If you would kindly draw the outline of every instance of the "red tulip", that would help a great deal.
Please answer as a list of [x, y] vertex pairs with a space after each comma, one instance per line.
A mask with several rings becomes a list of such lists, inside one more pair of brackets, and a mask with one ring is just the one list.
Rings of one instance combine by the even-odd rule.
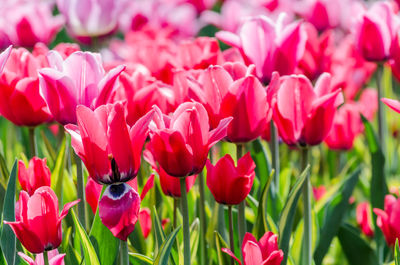
[[58, 199], [54, 192], [50, 187], [44, 186], [36, 190], [32, 196], [29, 196], [27, 192], [21, 191], [18, 204], [19, 204], [19, 212], [16, 212], [16, 221], [14, 222], [4, 221], [4, 223], [10, 225], [19, 240], [27, 250], [33, 253], [40, 253], [57, 248], [61, 243], [62, 238], [61, 223], [62, 219], [66, 216], [70, 208], [79, 202], [79, 200], [74, 201], [66, 204], [60, 214], [59, 212]]
[[[178, 178], [169, 175], [159, 166], [157, 164], [155, 160], [153, 155], [150, 150], [146, 149], [143, 153], [144, 158], [158, 174], [160, 179], [160, 183], [162, 190], [165, 195], [177, 198], [181, 198], [180, 186], [180, 182]], [[194, 184], [197, 177], [197, 175], [192, 175], [190, 176], [189, 176], [185, 179], [186, 183], [186, 190], [188, 193]]]
[[358, 205], [357, 204], [356, 213], [356, 218], [357, 222], [361, 228], [362, 232], [367, 236], [369, 237], [373, 237], [374, 236], [374, 232], [372, 228], [372, 215], [370, 207], [370, 204], [367, 202], [363, 202]]
[[40, 94], [39, 89], [39, 83], [37, 71], [48, 62], [42, 61], [35, 57], [25, 49], [20, 48], [18, 49], [12, 49], [10, 55], [0, 76], [0, 113], [7, 119], [19, 126], [35, 126], [50, 121], [51, 117], [48, 108], [44, 99]]
[[312, 84], [305, 76], [299, 75], [284, 76], [280, 78], [279, 86], [276, 98], [277, 101], [274, 108], [273, 119], [278, 129], [279, 134], [283, 141], [289, 145], [317, 145], [323, 141], [331, 129], [337, 106], [343, 102], [340, 88], [332, 91], [330, 84], [331, 76], [325, 72], [316, 82], [315, 89]]
[[111, 70], [106, 74], [99, 55], [88, 52], [74, 52], [63, 61], [62, 55], [53, 50], [48, 56], [51, 68], [45, 68], [40, 70], [41, 91], [45, 98], [50, 110], [56, 121], [64, 125], [70, 123], [76, 124], [77, 120], [76, 113], [76, 109], [77, 105], [83, 105], [93, 109], [107, 103], [112, 92], [116, 81], [121, 72], [125, 69], [122, 65]]
[[50, 186], [51, 182], [51, 174], [49, 169], [46, 164], [46, 158], [42, 159], [35, 157], [33, 157], [29, 162], [28, 168], [26, 168], [25, 163], [21, 160], [19, 161], [18, 166], [18, 179], [23, 190], [27, 191], [30, 196], [34, 195], [35, 190], [43, 186]]
[[[283, 251], [278, 248], [277, 236], [271, 232], [266, 232], [262, 238], [258, 242], [251, 233], [246, 233], [243, 240], [242, 246], [243, 265], [280, 265], [283, 259], [284, 254]], [[221, 250], [228, 254], [232, 257], [241, 265], [242, 263], [229, 249], [224, 248]]]
[[237, 161], [237, 165], [235, 168], [235, 163], [231, 156], [228, 154], [223, 157], [213, 166], [209, 160], [207, 162], [207, 185], [217, 202], [226, 205], [236, 205], [243, 201], [251, 191], [255, 175], [255, 164], [249, 153], [246, 154]]
[[128, 236], [132, 232], [137, 221], [138, 221], [140, 205], [140, 195], [131, 187], [125, 183], [108, 185], [102, 197], [99, 202], [99, 215], [103, 224], [111, 231], [114, 236], [126, 242]]
[[104, 105], [93, 111], [87, 107], [81, 105], [77, 107], [77, 114], [78, 126], [70, 124], [65, 126], [66, 131], [71, 134], [72, 140], [72, 145], [75, 151], [82, 160], [89, 172], [89, 174], [97, 183], [106, 184], [129, 181], [137, 175], [140, 166], [141, 154], [142, 148], [148, 134], [148, 125], [152, 119], [154, 111], [151, 111], [140, 119], [131, 127], [126, 124], [123, 104], [119, 103]]
[[162, 115], [161, 111], [157, 108], [157, 115], [155, 115], [155, 126], [150, 127], [151, 145], [154, 155], [157, 161], [164, 170], [170, 175], [177, 177], [182, 177], [200, 173], [206, 162], [209, 149], [218, 141], [226, 136], [227, 127], [232, 118], [224, 118], [216, 129], [209, 131], [209, 119], [206, 111], [202, 104], [194, 102], [187, 102], [180, 105], [170, 118]]
[[[58, 250], [56, 249], [53, 250], [48, 252], [49, 265], [64, 265], [64, 258], [66, 254], [59, 254]], [[44, 258], [42, 253], [36, 255], [36, 259], [34, 261], [32, 258], [21, 252], [18, 252], [18, 255], [22, 258], [30, 265], [45, 265]]]
[[400, 212], [400, 199], [396, 199], [393, 195], [385, 195], [384, 210], [376, 208], [372, 209], [377, 216], [377, 225], [382, 231], [388, 245], [390, 246], [394, 246], [396, 239], [400, 239], [400, 228], [399, 224], [400, 218], [399, 220]]
[[312, 189], [315, 200], [317, 201], [323, 197], [326, 193], [326, 189], [325, 186], [322, 185], [318, 187], [313, 187]]
[[92, 177], [91, 179], [89, 176], [85, 189], [85, 195], [87, 203], [89, 204], [91, 208], [93, 213], [95, 214], [97, 209], [98, 203], [101, 193], [102, 189], [102, 185], [99, 184], [94, 181]]
[[381, 61], [386, 60], [389, 58], [392, 47], [394, 43], [397, 31], [399, 28], [399, 22], [393, 11], [393, 9], [388, 2], [381, 1], [375, 3], [366, 11], [360, 15], [354, 27], [354, 33], [356, 45], [359, 51], [366, 60], [373, 61]]
[[252, 17], [244, 21], [237, 36], [231, 32], [221, 31], [216, 34], [217, 38], [230, 45], [239, 49], [245, 57], [247, 64], [255, 64], [257, 75], [263, 82], [269, 82], [274, 71], [278, 72], [282, 75], [293, 74], [296, 67], [304, 52], [306, 37], [304, 30], [301, 23], [296, 22], [286, 25], [284, 24], [285, 16], [283, 13], [278, 19], [276, 23], [267, 17], [264, 16]]

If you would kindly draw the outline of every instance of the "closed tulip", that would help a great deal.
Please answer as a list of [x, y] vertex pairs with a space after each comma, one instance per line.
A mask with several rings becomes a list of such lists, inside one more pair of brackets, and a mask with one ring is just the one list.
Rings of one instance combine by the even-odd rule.
[[30, 52], [23, 48], [12, 49], [9, 57], [0, 76], [0, 113], [7, 119], [19, 126], [36, 126], [46, 122], [50, 121], [51, 117], [46, 103], [39, 91], [39, 83], [37, 71], [47, 63], [32, 55]]
[[34, 195], [35, 190], [43, 186], [50, 186], [51, 182], [51, 174], [49, 169], [46, 164], [46, 158], [42, 159], [34, 157], [29, 161], [28, 169], [25, 165], [24, 162], [20, 160], [18, 164], [18, 179], [23, 190], [27, 191], [30, 196]]
[[343, 98], [340, 89], [335, 89], [332, 91], [330, 83], [332, 77], [325, 72], [317, 81], [314, 89], [312, 84], [305, 76], [299, 75], [294, 75], [281, 77], [278, 85], [279, 87], [276, 96], [276, 103], [274, 107], [273, 119], [278, 129], [280, 136], [285, 143], [289, 145], [316, 145], [322, 142], [328, 134], [332, 126], [337, 106], [343, 102]]
[[296, 67], [304, 52], [305, 47], [306, 35], [300, 22], [294, 22], [290, 24], [285, 24], [285, 13], [278, 18], [276, 23], [267, 17], [263, 16], [252, 17], [244, 21], [239, 30], [237, 35], [233, 33], [225, 31], [217, 32], [216, 37], [228, 44], [239, 49], [244, 56], [247, 64], [255, 64], [257, 75], [263, 82], [269, 82], [274, 71], [276, 71], [283, 75], [293, 74]]
[[236, 205], [243, 201], [251, 191], [255, 175], [255, 164], [250, 155], [250, 153], [248, 153], [239, 159], [236, 167], [234, 161], [230, 155], [228, 154], [223, 157], [213, 166], [209, 160], [207, 162], [207, 185], [217, 202], [226, 205]]
[[354, 26], [354, 35], [357, 48], [366, 60], [373, 61], [381, 61], [386, 60], [389, 58], [392, 47], [394, 43], [397, 31], [399, 28], [399, 22], [389, 2], [380, 1], [375, 3], [366, 11], [360, 14]]
[[377, 216], [376, 224], [381, 230], [384, 236], [386, 241], [389, 246], [394, 246], [396, 239], [400, 239], [400, 228], [398, 224], [400, 220], [399, 218], [400, 214], [400, 200], [395, 198], [393, 195], [386, 195], [384, 203], [384, 210], [376, 208], [372, 209]]
[[311, 23], [320, 31], [336, 27], [340, 24], [341, 16], [341, 8], [343, 4], [349, 4], [345, 2], [349, 2], [351, 1], [341, 0], [334, 1], [324, 0], [306, 0], [299, 4], [300, 8], [299, 12], [303, 18], [307, 21]]
[[243, 264], [229, 249], [223, 248], [222, 251], [223, 251], [231, 256], [241, 265], [276, 265], [280, 265], [283, 259], [284, 254], [283, 251], [278, 248], [277, 236], [271, 232], [266, 232], [258, 242], [253, 235], [249, 233], [245, 234], [242, 244], [242, 250]]
[[206, 162], [209, 149], [217, 142], [226, 136], [227, 127], [232, 118], [226, 118], [221, 121], [218, 127], [211, 131], [210, 130], [208, 114], [202, 104], [194, 102], [187, 102], [180, 105], [173, 114], [171, 118], [164, 116], [158, 108], [155, 117], [155, 126], [150, 126], [151, 147], [156, 160], [165, 171], [170, 175], [176, 177], [184, 177], [190, 175], [197, 174], [201, 172]]
[[63, 61], [62, 55], [54, 51], [49, 54], [50, 68], [44, 68], [40, 70], [40, 77], [41, 91], [45, 98], [51, 112], [55, 120], [64, 125], [70, 123], [76, 124], [76, 109], [77, 105], [83, 105], [93, 109], [107, 103], [112, 92], [116, 81], [121, 72], [124, 70], [124, 66], [119, 66], [106, 73], [102, 65], [100, 55], [88, 52], [74, 52]]
[[131, 187], [125, 183], [108, 185], [105, 191], [99, 202], [99, 215], [102, 222], [112, 233], [116, 237], [126, 242], [128, 236], [132, 232], [139, 217], [140, 201], [140, 195]]
[[374, 236], [374, 232], [372, 226], [372, 216], [370, 204], [367, 202], [363, 202], [359, 204], [358, 203], [356, 210], [356, 218], [357, 222], [361, 229], [364, 234], [369, 237], [373, 237]]
[[16, 211], [16, 221], [14, 222], [5, 221], [4, 223], [10, 225], [12, 229], [23, 246], [29, 251], [33, 253], [40, 253], [58, 248], [62, 240], [62, 228], [61, 221], [67, 214], [70, 208], [79, 202], [79, 200], [68, 203], [64, 206], [63, 210], [59, 213], [58, 199], [53, 190], [49, 187], [45, 186], [36, 190], [31, 197], [26, 191], [21, 191], [19, 199], [19, 208], [17, 213]]
[[76, 108], [78, 125], [69, 124], [64, 128], [71, 134], [72, 140], [72, 145], [76, 153], [82, 160], [89, 172], [89, 174], [98, 184], [110, 184], [129, 181], [137, 175], [140, 165], [142, 148], [147, 137], [148, 133], [148, 126], [153, 116], [154, 111], [151, 111], [141, 118], [131, 127], [126, 124], [124, 108], [121, 102], [113, 104], [109, 104], [101, 106], [93, 111], [87, 107], [81, 105]]

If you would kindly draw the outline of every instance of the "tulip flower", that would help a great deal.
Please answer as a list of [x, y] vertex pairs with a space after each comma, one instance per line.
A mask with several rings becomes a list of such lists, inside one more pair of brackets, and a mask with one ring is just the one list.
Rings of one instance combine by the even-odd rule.
[[383, 98], [380, 100], [393, 110], [397, 112], [398, 113], [400, 113], [400, 102], [397, 100], [387, 98]]
[[1, 53], [0, 54], [0, 75], [3, 70], [9, 56], [12, 48], [12, 46], [10, 46]]
[[324, 30], [336, 27], [340, 24], [341, 14], [341, 6], [342, 8], [341, 2], [345, 2], [342, 0], [333, 1], [325, 0], [306, 0], [299, 3], [300, 8], [299, 12], [304, 19], [314, 25], [318, 31], [324, 31]]
[[223, 248], [222, 251], [226, 253], [236, 260], [240, 265], [276, 265], [280, 265], [283, 259], [284, 254], [283, 251], [278, 248], [277, 236], [271, 232], [266, 232], [262, 238], [258, 242], [251, 233], [246, 233], [242, 243], [242, 251], [243, 263], [237, 258], [235, 256], [229, 249]]
[[377, 222], [376, 220], [377, 225], [381, 230], [384, 236], [386, 241], [389, 246], [394, 246], [396, 239], [400, 239], [400, 228], [398, 224], [400, 220], [398, 217], [400, 213], [400, 200], [395, 198], [393, 195], [386, 195], [384, 203], [384, 210], [376, 208], [372, 209], [377, 216]]
[[98, 184], [110, 184], [129, 181], [137, 175], [140, 166], [141, 154], [142, 148], [148, 134], [148, 126], [153, 116], [154, 111], [151, 111], [141, 118], [131, 127], [126, 124], [124, 108], [122, 103], [109, 104], [101, 106], [93, 111], [87, 107], [81, 105], [76, 108], [78, 126], [70, 124], [65, 126], [66, 131], [71, 134], [72, 139], [71, 143], [76, 153], [82, 160], [89, 172], [89, 174]]
[[56, 121], [64, 125], [70, 123], [76, 124], [76, 109], [77, 105], [83, 105], [93, 109], [98, 107], [107, 103], [116, 81], [121, 72], [125, 69], [122, 65], [110, 70], [106, 75], [99, 55], [88, 52], [75, 52], [63, 61], [61, 54], [54, 51], [49, 54], [48, 58], [51, 68], [44, 68], [39, 71], [41, 90], [45, 98], [50, 110]]
[[231, 156], [228, 154], [223, 157], [213, 166], [208, 159], [206, 166], [207, 168], [207, 185], [217, 202], [226, 205], [236, 205], [243, 201], [251, 191], [255, 175], [255, 164], [250, 155], [250, 153], [248, 153], [239, 159], [238, 158], [237, 167]]
[[[48, 252], [49, 265], [64, 265], [64, 258], [66, 254], [59, 254], [57, 249], [55, 249], [53, 250]], [[30, 257], [21, 252], [18, 252], [18, 255], [23, 259], [30, 265], [45, 265], [43, 254], [37, 254], [36, 259], [34, 260]]]
[[50, 186], [51, 182], [51, 174], [49, 169], [46, 164], [46, 158], [42, 159], [35, 157], [33, 157], [29, 162], [28, 168], [26, 168], [25, 163], [21, 160], [19, 161], [18, 166], [18, 179], [20, 183], [22, 189], [26, 191], [31, 197], [37, 188], [44, 186]]
[[317, 201], [323, 197], [326, 193], [326, 189], [325, 186], [322, 185], [318, 187], [313, 187], [312, 189], [315, 200]]
[[0, 113], [7, 119], [19, 126], [36, 126], [46, 122], [50, 121], [51, 117], [46, 103], [39, 91], [39, 83], [37, 71], [39, 69], [47, 63], [35, 57], [24, 48], [20, 48], [18, 49], [12, 49], [9, 57], [0, 76]]
[[74, 36], [81, 37], [97, 37], [106, 35], [116, 30], [118, 26], [118, 19], [125, 6], [127, 1], [123, 0], [92, 0], [83, 2], [76, 0], [57, 0], [57, 6], [60, 11], [65, 17], [67, 21], [67, 27]]
[[87, 203], [89, 204], [91, 208], [93, 213], [95, 214], [97, 209], [98, 203], [101, 193], [102, 189], [102, 185], [99, 184], [89, 177], [85, 188], [85, 195]]
[[255, 64], [257, 75], [263, 82], [269, 82], [272, 76], [272, 72], [276, 71], [282, 75], [293, 74], [296, 67], [304, 52], [305, 47], [306, 35], [300, 22], [296, 22], [286, 25], [284, 24], [285, 14], [282, 14], [275, 23], [267, 17], [264, 16], [252, 17], [244, 21], [239, 31], [238, 36], [230, 32], [222, 31], [217, 33], [216, 37], [228, 44], [239, 49], [244, 56], [247, 64]]
[[332, 126], [336, 109], [343, 101], [340, 88], [332, 91], [330, 84], [331, 78], [330, 74], [324, 73], [316, 82], [315, 89], [312, 84], [305, 76], [299, 75], [294, 75], [281, 77], [278, 86], [279, 86], [276, 97], [276, 103], [274, 107], [273, 119], [278, 129], [280, 136], [285, 143], [289, 145], [316, 145], [322, 142], [328, 134]]
[[356, 218], [357, 222], [361, 228], [362, 232], [367, 236], [369, 237], [373, 237], [374, 236], [374, 232], [372, 228], [372, 216], [371, 212], [370, 205], [367, 201], [362, 203], [358, 204], [356, 210]]
[[131, 187], [125, 183], [108, 185], [102, 197], [99, 202], [99, 215], [102, 222], [112, 233], [116, 237], [126, 242], [128, 236], [133, 230], [138, 218], [140, 206], [140, 195]]
[[43, 43], [47, 45], [50, 44], [53, 39], [63, 26], [64, 20], [61, 15], [53, 16], [52, 13], [52, 4], [44, 1], [40, 2], [24, 1], [25, 2], [9, 3], [3, 2], [2, 5], [4, 5], [3, 9], [0, 14], [5, 21], [4, 25], [0, 25], [0, 32], [4, 29], [5, 34], [13, 45], [31, 48], [37, 43]]
[[375, 3], [366, 11], [359, 16], [354, 26], [354, 34], [356, 45], [359, 51], [366, 60], [373, 61], [383, 61], [388, 59], [395, 40], [397, 31], [399, 28], [399, 22], [392, 8], [388, 2], [381, 1]]
[[190, 175], [197, 174], [201, 172], [206, 162], [209, 149], [217, 142], [226, 136], [227, 128], [232, 118], [225, 118], [219, 123], [218, 127], [209, 132], [209, 120], [207, 112], [202, 104], [194, 102], [187, 102], [180, 105], [173, 114], [171, 118], [162, 115], [161, 111], [156, 106], [155, 125], [150, 127], [151, 147], [156, 160], [165, 171], [170, 175], [176, 177], [184, 177]]
[[40, 253], [57, 248], [61, 243], [62, 238], [61, 223], [62, 219], [66, 216], [70, 208], [79, 202], [79, 200], [74, 201], [66, 204], [60, 214], [59, 212], [58, 199], [54, 192], [50, 187], [44, 186], [36, 190], [32, 196], [29, 196], [27, 192], [21, 191], [18, 204], [19, 204], [19, 210], [16, 214], [16, 221], [14, 222], [5, 221], [4, 223], [10, 225], [12, 229], [23, 246], [29, 251], [33, 253]]
[[143, 236], [145, 239], [149, 236], [152, 226], [151, 212], [150, 209], [146, 208], [142, 208], [144, 209], [140, 210], [138, 219], [143, 235]]

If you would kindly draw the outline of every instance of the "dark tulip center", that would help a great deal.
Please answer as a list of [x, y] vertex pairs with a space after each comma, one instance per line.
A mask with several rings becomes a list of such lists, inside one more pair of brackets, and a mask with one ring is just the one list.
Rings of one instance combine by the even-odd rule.
[[125, 190], [125, 186], [122, 182], [121, 184], [114, 184], [110, 186], [110, 191], [111, 195], [115, 198], [117, 198], [121, 196]]

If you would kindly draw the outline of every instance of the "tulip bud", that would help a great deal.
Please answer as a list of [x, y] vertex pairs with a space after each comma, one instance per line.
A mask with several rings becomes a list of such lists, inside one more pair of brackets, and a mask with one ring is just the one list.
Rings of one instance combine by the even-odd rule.
[[31, 197], [37, 188], [44, 186], [50, 186], [51, 182], [51, 174], [49, 169], [46, 164], [46, 158], [42, 159], [36, 158], [38, 157], [34, 157], [29, 161], [29, 165], [27, 169], [22, 159], [18, 162], [18, 179], [23, 190], [27, 191]]

